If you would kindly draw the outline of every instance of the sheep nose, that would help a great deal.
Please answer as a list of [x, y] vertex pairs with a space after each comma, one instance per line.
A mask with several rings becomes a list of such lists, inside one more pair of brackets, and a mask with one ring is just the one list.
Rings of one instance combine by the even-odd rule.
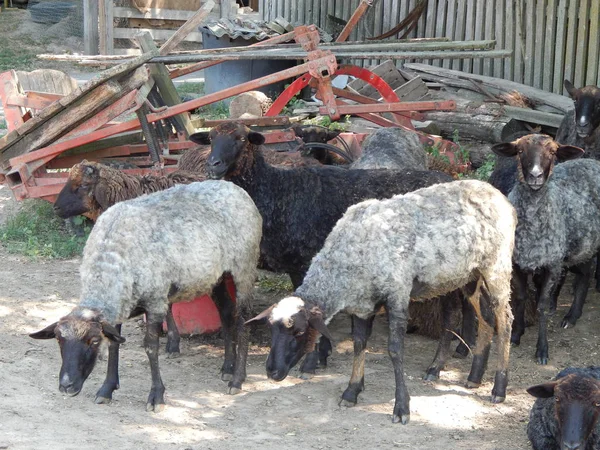
[[61, 377], [60, 381], [59, 388], [60, 391], [65, 393], [70, 391], [73, 386], [73, 382], [67, 374], [65, 374]]
[[585, 116], [581, 116], [579, 119], [579, 125], [580, 127], [584, 127], [588, 126], [589, 122], [587, 117]]
[[579, 442], [564, 442], [563, 445], [564, 450], [580, 450], [581, 448], [581, 446]]
[[221, 160], [209, 160], [208, 163], [211, 167], [217, 167], [223, 164]]
[[536, 165], [531, 169], [530, 174], [532, 177], [539, 178], [543, 175], [543, 171], [541, 167], [538, 165]]

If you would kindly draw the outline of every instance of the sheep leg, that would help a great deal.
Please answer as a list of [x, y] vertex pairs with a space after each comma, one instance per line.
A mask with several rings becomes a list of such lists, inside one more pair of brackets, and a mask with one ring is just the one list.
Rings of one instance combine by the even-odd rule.
[[358, 394], [364, 390], [364, 374], [365, 356], [367, 340], [371, 336], [373, 323], [375, 316], [365, 319], [352, 315], [352, 327], [354, 346], [354, 357], [352, 374], [347, 388], [344, 392], [339, 405], [350, 406], [354, 406], [357, 402]]
[[475, 311], [472, 306], [464, 297], [461, 292], [462, 312], [462, 317], [461, 336], [464, 341], [460, 342], [455, 350], [454, 357], [459, 358], [465, 358], [469, 355], [470, 351], [476, 344], [477, 335], [476, 328], [476, 316]]
[[407, 424], [410, 419], [410, 410], [409, 406], [410, 398], [405, 384], [403, 363], [404, 357], [404, 340], [406, 332], [408, 320], [407, 313], [407, 304], [404, 309], [400, 309], [385, 307], [388, 311], [389, 330], [388, 347], [388, 351], [394, 367], [395, 380], [396, 384], [395, 399], [395, 403], [392, 420], [393, 423], [398, 423]]
[[[245, 325], [245, 319], [248, 315], [239, 307], [236, 317], [236, 337], [235, 339], [237, 350], [235, 357], [235, 365], [232, 379], [228, 384], [227, 394], [234, 395], [240, 392], [242, 388], [242, 384], [246, 378], [246, 365], [249, 341], [249, 329]], [[249, 304], [239, 299], [238, 300], [240, 304]]]
[[539, 322], [538, 339], [536, 347], [536, 359], [539, 364], [544, 365], [548, 364], [548, 350], [547, 327], [548, 315], [547, 310], [551, 303], [556, 287], [560, 283], [562, 267], [555, 268], [543, 269], [541, 275], [537, 280], [536, 287], [538, 298], [538, 314]]
[[[467, 379], [466, 388], [475, 388], [480, 385], [487, 366], [494, 329], [495, 318], [490, 306], [490, 300], [486, 291], [482, 290], [483, 279], [480, 278], [476, 283], [470, 283], [465, 289], [465, 294], [475, 310], [478, 320], [477, 344], [475, 350], [470, 373]], [[473, 292], [469, 296], [467, 292]]]
[[495, 375], [494, 385], [491, 399], [492, 403], [500, 403], [504, 401], [506, 397], [506, 390], [508, 382], [508, 368], [510, 349], [510, 338], [511, 332], [512, 312], [509, 305], [509, 298], [511, 297], [507, 288], [504, 299], [497, 297], [493, 303], [498, 305], [495, 316], [496, 318], [496, 328], [498, 335], [498, 351], [497, 369]]
[[152, 384], [146, 407], [147, 411], [159, 412], [163, 410], [165, 405], [164, 396], [165, 388], [161, 378], [158, 361], [159, 345], [159, 337], [162, 327], [162, 320], [152, 320], [149, 316], [146, 328], [146, 334], [144, 340], [144, 347], [149, 359], [152, 379]]
[[441, 302], [443, 322], [443, 330], [438, 345], [435, 357], [433, 361], [427, 370], [423, 380], [430, 381], [434, 381], [438, 379], [440, 372], [444, 367], [450, 352], [450, 347], [453, 336], [452, 330], [456, 329], [459, 319], [458, 311], [461, 301], [457, 292], [452, 292], [442, 297]]
[[595, 277], [596, 282], [595, 284], [595, 288], [597, 292], [600, 292], [600, 253], [596, 254], [595, 262], [596, 260]]
[[512, 283], [514, 318], [512, 326], [511, 343], [515, 345], [520, 345], [520, 340], [525, 331], [525, 311], [528, 298], [528, 289], [527, 284], [528, 276], [525, 271], [521, 270], [519, 266], [515, 265], [513, 267]]
[[574, 284], [575, 289], [573, 302], [568, 312], [564, 317], [561, 323], [561, 327], [565, 329], [574, 326], [582, 314], [583, 305], [584, 305], [591, 280], [591, 266], [592, 260], [589, 261], [571, 268], [576, 273]]
[[221, 371], [221, 377], [223, 381], [232, 381], [233, 377], [236, 359], [236, 352], [234, 344], [234, 336], [236, 321], [236, 307], [226, 288], [225, 279], [223, 279], [218, 285], [214, 287], [212, 297], [218, 309], [220, 315], [222, 332], [224, 340], [225, 348], [224, 362]]
[[[95, 401], [96, 404], [107, 404], [111, 402], [113, 392], [119, 388], [118, 361], [119, 363], [119, 343], [114, 341], [110, 341], [109, 346], [109, 352], [107, 374], [103, 384], [96, 394]], [[121, 334], [121, 324], [117, 324], [115, 327], [119, 334]]]
[[173, 316], [172, 307], [170, 303], [167, 312], [167, 344], [166, 346], [167, 358], [177, 358], [180, 354], [180, 335], [175, 321]]

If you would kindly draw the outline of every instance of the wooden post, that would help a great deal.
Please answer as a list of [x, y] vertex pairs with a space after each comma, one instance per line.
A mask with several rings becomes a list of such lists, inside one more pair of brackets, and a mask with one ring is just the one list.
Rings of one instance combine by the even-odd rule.
[[[150, 64], [149, 69], [152, 76], [166, 105], [171, 106], [181, 103], [181, 99], [169, 75], [169, 72], [164, 64]], [[158, 50], [150, 34], [147, 31], [139, 33], [136, 37], [138, 43], [144, 53]], [[189, 113], [185, 112], [176, 116], [177, 120], [181, 121], [188, 135], [194, 133], [195, 129], [190, 119]]]
[[87, 55], [97, 55], [99, 48], [99, 36], [98, 32], [99, 10], [99, 6], [97, 0], [83, 0], [84, 22], [84, 50]]
[[114, 23], [113, 6], [114, 8], [113, 0], [98, 0], [99, 8], [99, 46], [100, 54], [105, 55], [110, 55], [114, 54]]

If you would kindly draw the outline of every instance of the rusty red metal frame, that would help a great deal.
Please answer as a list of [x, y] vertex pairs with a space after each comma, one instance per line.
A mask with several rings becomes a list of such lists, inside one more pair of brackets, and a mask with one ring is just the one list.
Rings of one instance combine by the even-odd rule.
[[[324, 102], [323, 111], [335, 119], [348, 111], [384, 126], [399, 126], [408, 130], [414, 130], [409, 115], [414, 114], [415, 106], [430, 107], [425, 101], [411, 104], [400, 102], [397, 95], [385, 81], [371, 72], [356, 66], [338, 65], [335, 57], [330, 51], [318, 49], [319, 35], [315, 26], [300, 26], [290, 33], [255, 44], [257, 46], [289, 41], [292, 37], [308, 51], [307, 61], [297, 66], [177, 105], [157, 110], [147, 116], [149, 123], [172, 117], [227, 98], [277, 82], [299, 76], [279, 97], [259, 123], [269, 125], [282, 121], [282, 117], [276, 117], [293, 95], [309, 84], [317, 89], [317, 95]], [[141, 128], [137, 119], [115, 124], [109, 122], [124, 112], [137, 110], [146, 100], [135, 90], [50, 145], [10, 159], [6, 179], [16, 198], [40, 197], [52, 200], [64, 184], [66, 173], [53, 173], [46, 170], [65, 168], [81, 159], [80, 154], [57, 158], [62, 152], [112, 136]], [[380, 94], [387, 104], [362, 100], [362, 105], [347, 105], [343, 100], [335, 98], [335, 92], [330, 79], [335, 74], [346, 74], [359, 78], [372, 85]], [[23, 96], [10, 97], [10, 107], [4, 109], [10, 131], [18, 128], [26, 120], [19, 108], [43, 108], [56, 98], [38, 93], [28, 93]], [[146, 145], [134, 144], [102, 149], [86, 153], [85, 157], [96, 158], [124, 156], [140, 161], [149, 161], [147, 157], [136, 157], [132, 155], [148, 152]], [[267, 142], [282, 142], [296, 140], [295, 134], [289, 130], [266, 133]], [[172, 78], [220, 63], [220, 60], [196, 64], [170, 73]], [[363, 0], [345, 29], [348, 34], [372, 2], [368, 0]], [[7, 83], [14, 83], [9, 72], [0, 74], [0, 97], [7, 98]], [[420, 139], [431, 146], [441, 142], [442, 150], [454, 144], [420, 133]], [[181, 150], [194, 145], [188, 141], [170, 141], [169, 150]], [[373, 112], [401, 111], [392, 115], [394, 121], [389, 121]], [[220, 121], [205, 121], [204, 125], [213, 125]], [[127, 173], [148, 173], [144, 169]], [[166, 173], [174, 167], [165, 167]]]

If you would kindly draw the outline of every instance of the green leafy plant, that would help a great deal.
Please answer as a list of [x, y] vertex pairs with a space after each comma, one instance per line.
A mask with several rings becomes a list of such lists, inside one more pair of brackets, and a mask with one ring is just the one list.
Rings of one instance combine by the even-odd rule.
[[[0, 228], [0, 241], [9, 252], [21, 254], [34, 258], [66, 258], [81, 255], [91, 227], [84, 227], [84, 236], [77, 236], [68, 230], [63, 219], [58, 218], [54, 213], [51, 203], [41, 200], [25, 200], [18, 211], [5, 222]], [[74, 219], [74, 224], [83, 225], [85, 221], [84, 217], [80, 216]]]
[[305, 125], [313, 125], [325, 127], [331, 130], [337, 130], [346, 131], [350, 125], [350, 116], [347, 114], [342, 122], [338, 121], [332, 121], [329, 116], [320, 116], [320, 115], [313, 118], [303, 120], [302, 123]]
[[485, 159], [484, 163], [480, 167], [474, 171], [474, 178], [484, 181], [489, 181], [490, 176], [494, 169], [496, 161], [495, 155], [491, 154], [488, 154]]

